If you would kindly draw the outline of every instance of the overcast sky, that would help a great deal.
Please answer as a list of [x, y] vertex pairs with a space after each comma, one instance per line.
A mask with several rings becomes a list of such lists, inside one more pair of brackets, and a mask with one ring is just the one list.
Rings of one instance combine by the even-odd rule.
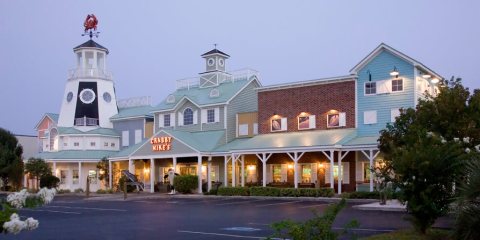
[[478, 72], [480, 68], [480, 1], [417, 1], [413, 0], [391, 1], [382, 0], [374, 1], [260, 1], [256, 0], [224, 1], [97, 1], [20, 1], [0, 0], [0, 126], [18, 134], [35, 134], [34, 128], [45, 112], [59, 113], [68, 71], [75, 67], [74, 47], [89, 39], [82, 36], [84, 20], [87, 14], [94, 13], [99, 21], [100, 38], [93, 39], [110, 50], [107, 67], [114, 75], [118, 99], [140, 96], [151, 96], [154, 104], [158, 103], [174, 90], [176, 80], [195, 76], [204, 70], [204, 62], [200, 55], [212, 49], [215, 42], [218, 48], [231, 56], [227, 63], [227, 70], [233, 70], [248, 67], [260, 71], [262, 84], [267, 85], [346, 75], [352, 67], [382, 42], [386, 43], [421, 62], [446, 78], [453, 76], [463, 77], [465, 85], [471, 88], [480, 88]]

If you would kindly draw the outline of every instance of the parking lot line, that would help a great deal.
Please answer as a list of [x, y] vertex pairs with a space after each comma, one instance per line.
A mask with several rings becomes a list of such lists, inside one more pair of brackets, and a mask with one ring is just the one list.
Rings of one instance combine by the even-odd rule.
[[[353, 231], [361, 231], [378, 232], [391, 232], [396, 230], [386, 229], [372, 229], [356, 228], [352, 228], [348, 230]], [[345, 228], [337, 227], [332, 227], [333, 230], [345, 230]]]
[[259, 207], [272, 206], [281, 205], [293, 203], [300, 202], [302, 201], [300, 200], [296, 201], [290, 201], [286, 202], [274, 203], [268, 204], [258, 205], [255, 207]]
[[228, 205], [243, 204], [257, 202], [262, 201], [266, 201], [263, 199], [259, 199], [257, 200], [246, 201], [238, 202], [232, 202], [224, 203], [216, 204], [217, 206]]
[[64, 206], [44, 206], [46, 207], [61, 208], [78, 209], [92, 210], [107, 211], [114, 211], [125, 212], [128, 210], [122, 209], [118, 209], [102, 208], [98, 208], [84, 207], [80, 207]]
[[27, 210], [26, 211], [43, 212], [51, 212], [55, 213], [72, 214], [82, 214], [79, 212], [75, 212], [59, 211], [51, 210], [35, 209], [28, 209], [24, 208], [24, 209], [21, 210], [23, 211]]
[[210, 235], [218, 236], [229, 237], [241, 238], [254, 239], [266, 239], [266, 237], [252, 236], [237, 235], [229, 234], [217, 233], [201, 232], [191, 231], [179, 230], [176, 232], [185, 233], [193, 234]]

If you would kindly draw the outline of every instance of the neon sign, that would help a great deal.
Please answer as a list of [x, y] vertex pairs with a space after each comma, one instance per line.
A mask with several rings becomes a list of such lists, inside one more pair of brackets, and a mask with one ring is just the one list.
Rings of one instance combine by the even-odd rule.
[[167, 151], [171, 150], [172, 137], [155, 137], [151, 138], [150, 142], [152, 146], [152, 151]]

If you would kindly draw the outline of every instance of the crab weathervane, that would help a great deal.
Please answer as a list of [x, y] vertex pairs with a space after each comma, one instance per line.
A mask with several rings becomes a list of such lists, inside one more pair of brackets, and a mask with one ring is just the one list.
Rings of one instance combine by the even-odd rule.
[[85, 27], [84, 34], [81, 35], [83, 36], [88, 35], [90, 38], [91, 40], [94, 35], [97, 39], [100, 32], [96, 31], [97, 29], [98, 20], [94, 14], [88, 14], [84, 22], [84, 29]]

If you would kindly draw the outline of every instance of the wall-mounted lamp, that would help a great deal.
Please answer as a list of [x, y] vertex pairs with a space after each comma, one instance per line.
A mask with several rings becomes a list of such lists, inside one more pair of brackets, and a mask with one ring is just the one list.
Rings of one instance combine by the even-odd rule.
[[318, 167], [321, 169], [324, 169], [325, 167], [326, 166], [322, 163], [319, 163]]
[[433, 78], [432, 80], [431, 78], [431, 83], [434, 84], [438, 83], [439, 81], [439, 79], [437, 78]]
[[399, 72], [396, 67], [395, 65], [394, 68], [390, 73], [390, 75], [396, 77], [394, 78], [398, 78]]
[[305, 112], [301, 112], [300, 115], [300, 116], [304, 116], [309, 115]]
[[144, 168], [144, 174], [148, 174], [150, 171], [150, 169], [148, 168]]
[[371, 82], [372, 80], [372, 76], [370, 70], [367, 70], [368, 77], [368, 81]]
[[293, 169], [293, 164], [288, 164], [288, 169]]
[[248, 168], [249, 171], [254, 171], [256, 167], [255, 165], [249, 165]]

